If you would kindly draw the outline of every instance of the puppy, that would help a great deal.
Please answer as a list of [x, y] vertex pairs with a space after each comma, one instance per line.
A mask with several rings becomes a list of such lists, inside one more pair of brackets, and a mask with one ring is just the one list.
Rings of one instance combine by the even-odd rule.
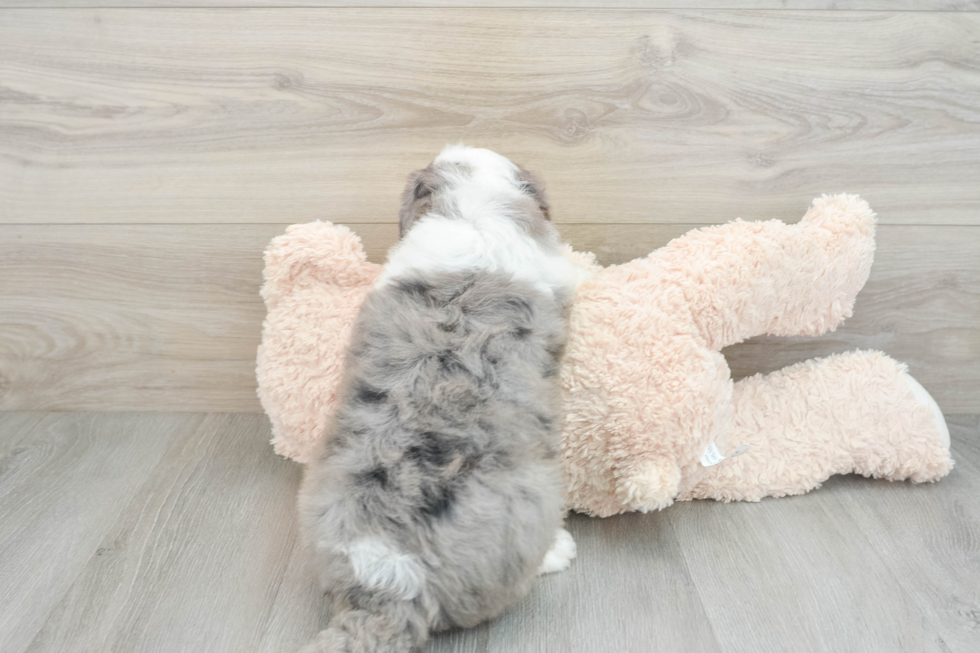
[[320, 580], [335, 608], [329, 625], [303, 652], [403, 653], [424, 642], [431, 631], [471, 626], [494, 616], [527, 593], [537, 574], [566, 568], [575, 554], [575, 544], [561, 525], [563, 510], [558, 454], [560, 425], [558, 367], [565, 340], [567, 310], [578, 278], [575, 268], [559, 253], [559, 242], [541, 186], [529, 173], [489, 150], [451, 146], [409, 180], [400, 214], [401, 241], [391, 250], [385, 269], [360, 310], [347, 356], [341, 398], [320, 456], [306, 471], [299, 499], [303, 536], [314, 551]]

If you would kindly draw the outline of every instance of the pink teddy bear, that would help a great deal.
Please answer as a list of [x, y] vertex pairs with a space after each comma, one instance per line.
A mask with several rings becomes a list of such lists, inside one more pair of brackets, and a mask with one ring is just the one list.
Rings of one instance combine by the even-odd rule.
[[[729, 501], [806, 493], [834, 474], [856, 473], [893, 480], [936, 481], [950, 471], [949, 433], [938, 405], [901, 365], [880, 352], [854, 352], [804, 362], [764, 376], [760, 374], [734, 383], [721, 349], [756, 335], [819, 335], [832, 330], [851, 313], [855, 297], [868, 278], [873, 256], [875, 215], [856, 195], [818, 198], [799, 224], [743, 221], [692, 231], [641, 259], [603, 269], [591, 255], [567, 251], [567, 255], [589, 273], [575, 295], [561, 376], [565, 417], [561, 445], [569, 508], [599, 516], [664, 508], [676, 500], [707, 498]], [[263, 295], [268, 309], [257, 365], [260, 399], [272, 422], [275, 451], [303, 463], [311, 460], [334, 405], [346, 347], [357, 310], [382, 268], [367, 261], [359, 238], [345, 227], [318, 222], [292, 226], [266, 249]]]

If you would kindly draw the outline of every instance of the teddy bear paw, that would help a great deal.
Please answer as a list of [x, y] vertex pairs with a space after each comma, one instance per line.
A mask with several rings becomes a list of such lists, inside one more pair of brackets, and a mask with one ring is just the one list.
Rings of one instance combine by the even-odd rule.
[[681, 478], [681, 469], [672, 461], [656, 459], [638, 462], [632, 466], [627, 473], [621, 476], [617, 484], [617, 496], [622, 503], [634, 510], [645, 512], [662, 509], [672, 505], [674, 498], [678, 494]]
[[942, 412], [936, 401], [931, 395], [916, 379], [905, 371], [902, 375], [913, 395], [916, 400], [931, 411], [933, 418], [933, 423], [939, 436], [943, 448], [948, 450], [950, 446], [950, 433], [946, 422]]

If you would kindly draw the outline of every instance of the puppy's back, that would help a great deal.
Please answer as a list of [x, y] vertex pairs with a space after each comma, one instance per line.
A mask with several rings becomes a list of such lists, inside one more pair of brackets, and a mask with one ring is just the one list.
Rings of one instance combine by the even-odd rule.
[[394, 614], [384, 628], [418, 643], [428, 629], [472, 625], [494, 615], [526, 592], [561, 520], [561, 492], [557, 459], [559, 416], [557, 365], [564, 342], [563, 307], [552, 296], [508, 276], [485, 271], [409, 275], [373, 291], [366, 300], [356, 324], [346, 367], [345, 393], [330, 429], [322, 457], [308, 472], [300, 499], [305, 530], [318, 552], [323, 580], [342, 604], [365, 610], [364, 615]]

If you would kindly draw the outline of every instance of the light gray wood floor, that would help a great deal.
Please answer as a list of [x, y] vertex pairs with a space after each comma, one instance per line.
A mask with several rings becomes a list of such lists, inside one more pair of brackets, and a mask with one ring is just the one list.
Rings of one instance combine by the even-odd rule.
[[[317, 632], [328, 620], [309, 569], [297, 545], [293, 503], [301, 468], [271, 453], [267, 419], [255, 414], [79, 413], [0, 412], [0, 652], [290, 652]], [[498, 620], [474, 629], [438, 635], [426, 650], [471, 652], [772, 651], [946, 651], [974, 653], [980, 646], [980, 415], [950, 417], [956, 469], [939, 484], [922, 486], [842, 476], [804, 497], [765, 500], [757, 504], [686, 503], [649, 515], [631, 514], [603, 520], [572, 516], [569, 525], [581, 552], [569, 571], [542, 579], [532, 594]]]

